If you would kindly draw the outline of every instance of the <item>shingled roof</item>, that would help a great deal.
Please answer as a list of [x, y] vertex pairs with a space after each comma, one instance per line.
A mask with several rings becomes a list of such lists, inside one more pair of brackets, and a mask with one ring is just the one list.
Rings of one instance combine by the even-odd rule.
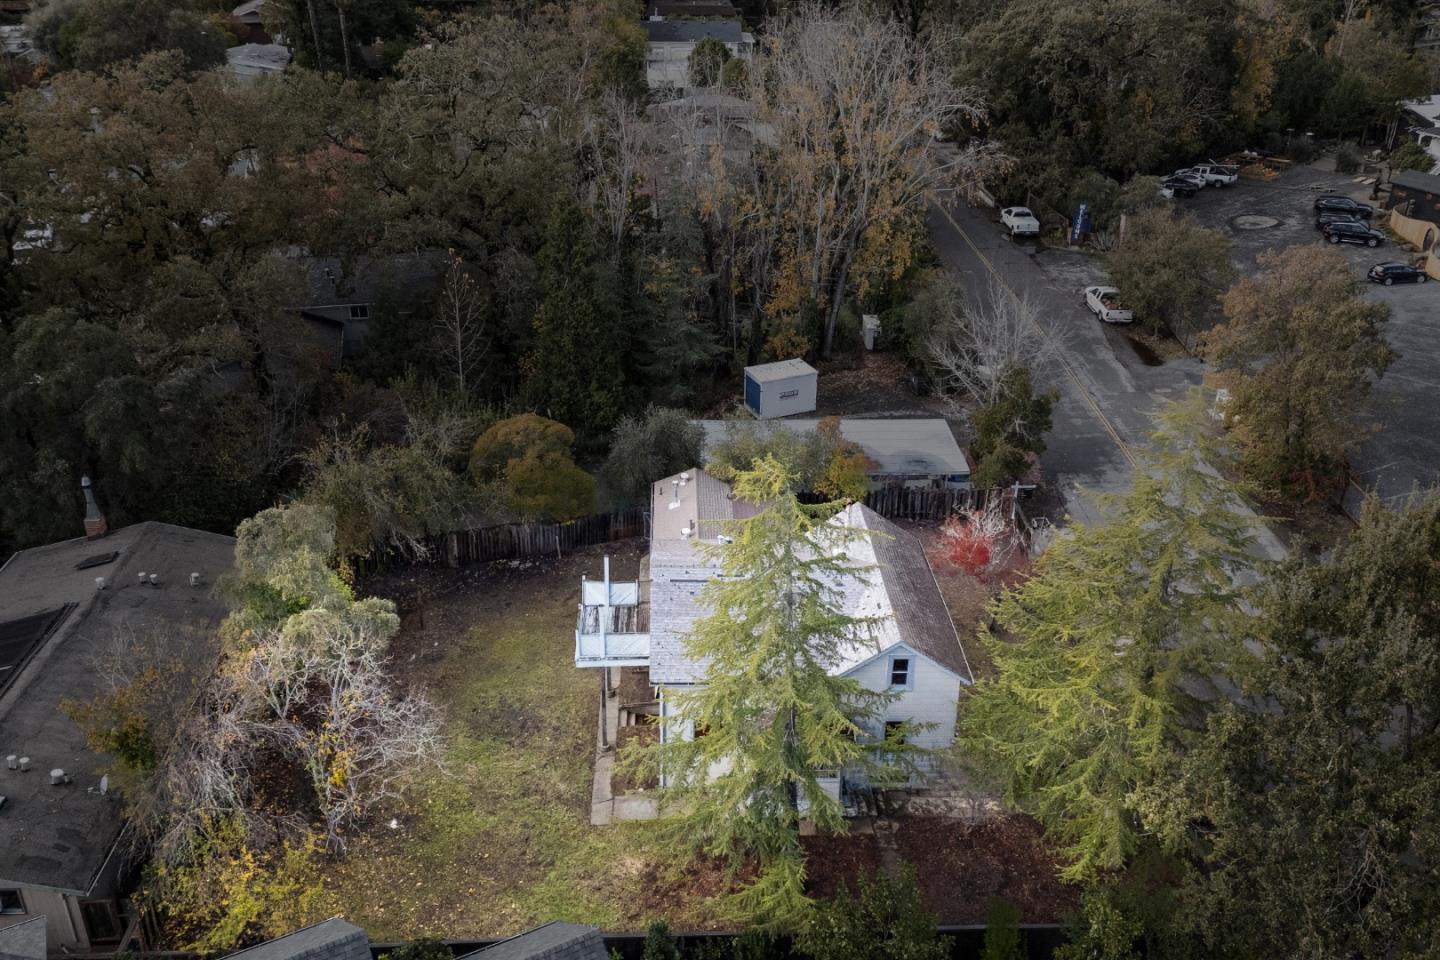
[[504, 941], [463, 956], [460, 960], [573, 960], [608, 960], [608, 954], [598, 930], [594, 927], [562, 922], [550, 922]]
[[[837, 577], [832, 585], [847, 616], [880, 618], [870, 637], [851, 646], [831, 669], [839, 674], [902, 642], [970, 683], [973, 676], [960, 640], [920, 542], [912, 535], [861, 504], [851, 504], [834, 518], [833, 524], [870, 533], [850, 540], [842, 549], [853, 574]], [[677, 525], [660, 520], [666, 514], [679, 514], [701, 532], [699, 540], [714, 543], [714, 533], [705, 531], [706, 520], [754, 515], [754, 505], [732, 498], [728, 485], [696, 469], [687, 485], [679, 488], [680, 506], [672, 510], [668, 506], [673, 488], [668, 479], [656, 485], [652, 508], [656, 517], [649, 561], [651, 581], [650, 678], [656, 684], [685, 684], [700, 681], [706, 665], [687, 656], [684, 643], [695, 622], [709, 613], [702, 601], [703, 587], [720, 572], [720, 560], [694, 536], [682, 539], [666, 532]]]
[[42, 915], [0, 928], [0, 960], [45, 960], [47, 953], [47, 942], [46, 917]]
[[364, 930], [337, 916], [228, 955], [226, 959], [239, 958], [243, 960], [371, 960], [368, 938]]
[[[29, 756], [31, 771], [12, 771], [0, 766], [0, 794], [7, 797], [0, 825], [0, 885], [36, 885], [89, 896], [121, 830], [123, 819], [118, 792], [98, 790], [110, 759], [91, 750], [82, 731], [61, 707], [66, 700], [85, 702], [98, 694], [102, 681], [95, 662], [114, 651], [117, 636], [160, 636], [187, 654], [183, 662], [195, 671], [194, 681], [209, 670], [219, 649], [215, 629], [227, 610], [211, 587], [233, 564], [234, 538], [156, 522], [146, 522], [115, 530], [99, 540], [77, 539], [20, 551], [0, 567], [0, 623], [15, 623], [51, 611], [65, 611], [19, 660], [15, 675], [0, 695], [0, 755]], [[52, 786], [47, 772], [62, 769], [70, 782]], [[140, 583], [140, 573], [157, 575], [158, 584]], [[189, 586], [190, 573], [200, 573], [201, 586]], [[105, 590], [96, 590], [96, 577], [106, 578]]]

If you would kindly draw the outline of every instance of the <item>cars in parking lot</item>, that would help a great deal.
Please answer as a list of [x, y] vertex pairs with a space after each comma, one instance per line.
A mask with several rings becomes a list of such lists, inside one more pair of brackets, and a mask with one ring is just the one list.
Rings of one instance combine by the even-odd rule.
[[1195, 185], [1193, 181], [1185, 178], [1172, 177], [1166, 179], [1161, 182], [1159, 191], [1161, 195], [1168, 199], [1172, 199], [1177, 197], [1186, 198], [1195, 196], [1200, 188]]
[[1363, 221], [1358, 218], [1355, 214], [1338, 211], [1323, 210], [1316, 213], [1316, 228], [1322, 230], [1331, 223], [1358, 223], [1363, 225]]
[[1367, 273], [1367, 277], [1371, 282], [1380, 283], [1388, 286], [1397, 283], [1424, 283], [1428, 279], [1426, 273], [1417, 266], [1396, 261], [1387, 261], [1378, 263], [1371, 267]]
[[1205, 177], [1194, 168], [1183, 168], [1176, 171], [1172, 174], [1167, 179], [1171, 180], [1176, 179], [1182, 179], [1191, 183], [1198, 189], [1202, 189], [1207, 183]]
[[1217, 187], [1232, 185], [1238, 181], [1238, 168], [1226, 165], [1214, 163], [1203, 163], [1191, 168], [1191, 171], [1201, 176], [1208, 185]]
[[1369, 220], [1373, 214], [1373, 208], [1366, 204], [1356, 201], [1349, 197], [1338, 195], [1323, 195], [1316, 198], [1314, 202], [1314, 208], [1317, 214], [1325, 211], [1347, 213], [1359, 218]]
[[1374, 248], [1386, 239], [1384, 233], [1361, 222], [1349, 221], [1338, 221], [1326, 225], [1322, 228], [1325, 238], [1332, 244], [1343, 242], [1361, 244]]

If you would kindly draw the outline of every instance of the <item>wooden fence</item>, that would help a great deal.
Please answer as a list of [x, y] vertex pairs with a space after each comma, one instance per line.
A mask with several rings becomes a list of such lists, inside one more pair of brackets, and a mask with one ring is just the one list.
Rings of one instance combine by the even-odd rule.
[[[647, 510], [637, 507], [606, 514], [597, 514], [562, 523], [516, 523], [456, 531], [429, 537], [423, 541], [429, 563], [440, 563], [453, 567], [504, 560], [561, 556], [579, 548], [648, 535]], [[1010, 497], [1009, 489], [986, 490], [970, 489], [951, 490], [888, 488], [867, 493], [865, 505], [880, 515], [891, 519], [938, 522], [954, 511], [985, 507], [993, 497]], [[369, 574], [415, 561], [397, 552], [378, 552], [356, 563], [358, 573]]]
[[992, 496], [1009, 496], [1009, 490], [1004, 488], [996, 490], [964, 489], [915, 489], [896, 487], [871, 491], [865, 498], [865, 505], [878, 514], [889, 519], [899, 519], [917, 521], [938, 521], [958, 510], [965, 510], [987, 506]]
[[[426, 538], [424, 542], [429, 563], [442, 563], [452, 567], [503, 560], [559, 556], [582, 547], [647, 535], [646, 512], [638, 507], [613, 513], [591, 515], [572, 521], [557, 523], [514, 523], [475, 529], [459, 530]], [[368, 574], [413, 561], [395, 552], [377, 553], [357, 564], [360, 573]]]

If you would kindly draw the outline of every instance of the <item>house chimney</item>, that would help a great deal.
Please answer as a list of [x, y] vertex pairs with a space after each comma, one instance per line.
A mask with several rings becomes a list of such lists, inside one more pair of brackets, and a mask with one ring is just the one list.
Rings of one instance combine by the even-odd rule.
[[84, 530], [87, 538], [93, 540], [103, 537], [107, 533], [108, 527], [107, 522], [96, 501], [91, 486], [91, 479], [87, 476], [82, 476], [81, 483], [86, 503], [86, 510], [84, 518]]

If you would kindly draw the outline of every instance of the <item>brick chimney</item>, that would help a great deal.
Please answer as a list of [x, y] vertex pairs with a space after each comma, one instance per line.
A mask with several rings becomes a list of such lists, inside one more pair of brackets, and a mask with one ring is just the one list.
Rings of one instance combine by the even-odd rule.
[[86, 537], [93, 540], [103, 537], [107, 533], [108, 527], [107, 522], [96, 501], [91, 486], [91, 479], [87, 476], [82, 476], [81, 483], [86, 503], [86, 510], [84, 518], [84, 529]]

